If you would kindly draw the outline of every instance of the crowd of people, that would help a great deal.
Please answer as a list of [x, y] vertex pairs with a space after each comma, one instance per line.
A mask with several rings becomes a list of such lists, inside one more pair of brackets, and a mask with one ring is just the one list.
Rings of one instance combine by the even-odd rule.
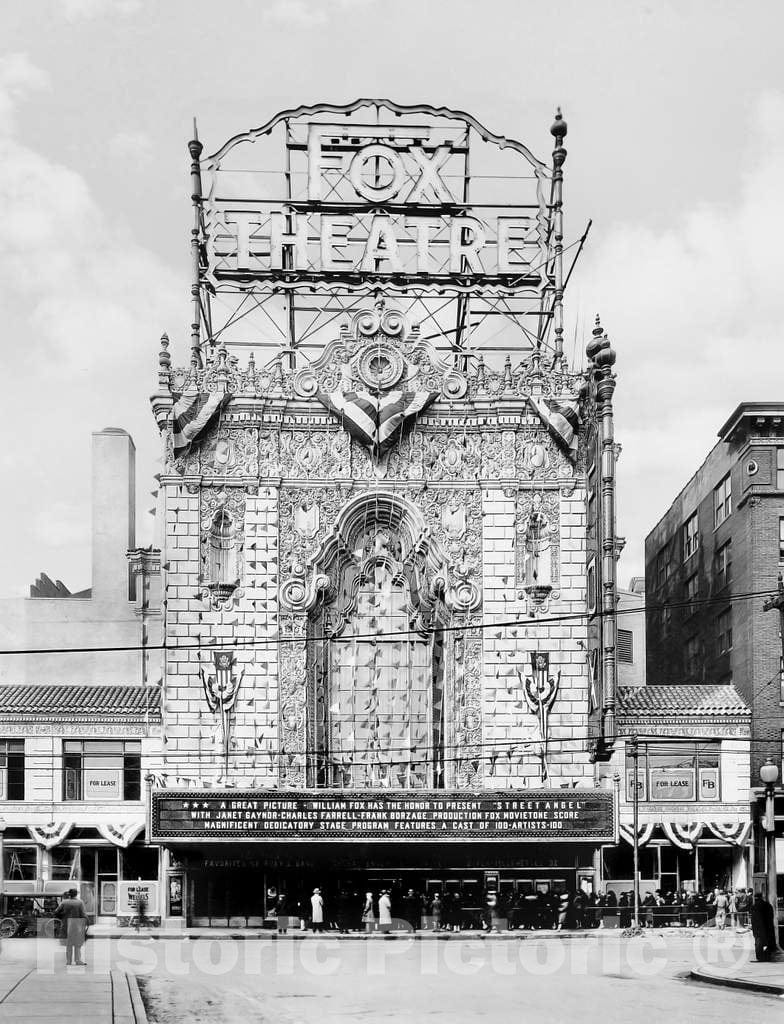
[[[629, 928], [633, 924], [634, 896], [632, 891], [585, 892], [520, 892], [509, 897], [504, 892], [489, 891], [479, 900], [480, 906], [469, 905], [457, 894], [449, 891], [417, 892], [412, 888], [394, 893], [388, 889], [364, 893], [339, 891], [328, 900], [317, 887], [310, 898], [290, 903], [285, 894], [278, 894], [276, 909], [278, 931], [287, 931], [295, 917], [299, 926], [318, 932], [329, 929], [345, 933], [353, 931], [385, 932], [398, 928], [439, 931], [484, 930], [490, 932], [506, 930], [550, 930], [608, 928]], [[640, 895], [639, 923], [643, 928], [682, 927], [750, 928], [755, 894], [751, 889], [726, 890], [717, 888], [708, 892], [684, 890], [677, 892], [646, 891]]]

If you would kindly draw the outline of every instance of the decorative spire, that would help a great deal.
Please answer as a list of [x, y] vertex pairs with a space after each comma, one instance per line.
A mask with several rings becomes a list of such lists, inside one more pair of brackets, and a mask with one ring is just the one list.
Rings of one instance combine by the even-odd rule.
[[586, 354], [596, 367], [611, 369], [616, 360], [616, 352], [612, 347], [606, 334], [601, 324], [598, 313], [595, 318], [595, 325], [592, 331], [592, 340], [586, 345]]

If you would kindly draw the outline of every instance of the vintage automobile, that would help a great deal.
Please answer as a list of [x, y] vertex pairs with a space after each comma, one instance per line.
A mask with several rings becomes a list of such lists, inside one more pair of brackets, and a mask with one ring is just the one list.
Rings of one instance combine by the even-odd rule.
[[5, 938], [44, 935], [48, 937], [58, 937], [61, 922], [53, 916], [61, 897], [57, 895], [40, 893], [28, 894], [18, 894], [2, 893], [0, 897], [0, 938]]

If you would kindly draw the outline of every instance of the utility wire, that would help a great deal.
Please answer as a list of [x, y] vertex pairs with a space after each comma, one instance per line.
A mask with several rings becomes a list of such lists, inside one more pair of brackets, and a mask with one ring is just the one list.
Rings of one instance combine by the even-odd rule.
[[[490, 621], [480, 620], [458, 625], [435, 625], [422, 630], [416, 629], [360, 634], [323, 634], [312, 636], [282, 636], [258, 639], [230, 639], [212, 638], [191, 643], [176, 643], [145, 644], [125, 646], [7, 649], [0, 650], [0, 656], [47, 654], [90, 653], [119, 653], [141, 651], [157, 651], [200, 650], [220, 646], [238, 650], [247, 648], [279, 646], [283, 644], [348, 643], [362, 640], [377, 643], [395, 642], [400, 637], [422, 638], [445, 633], [464, 633], [476, 630], [519, 628], [535, 628], [542, 625], [622, 616], [656, 611], [666, 608], [675, 609], [685, 607], [720, 605], [728, 606], [738, 602], [777, 595], [778, 589], [743, 592], [739, 594], [676, 602], [661, 602], [624, 609], [585, 611], [533, 618]], [[284, 618], [290, 614], [282, 610], [279, 617]], [[211, 625], [207, 621], [205, 629]], [[241, 614], [237, 612], [224, 614]]]

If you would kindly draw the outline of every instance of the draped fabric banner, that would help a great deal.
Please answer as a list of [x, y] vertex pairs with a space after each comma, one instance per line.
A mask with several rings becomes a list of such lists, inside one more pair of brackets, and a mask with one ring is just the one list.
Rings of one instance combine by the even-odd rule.
[[123, 825], [104, 824], [102, 823], [96, 826], [97, 830], [102, 837], [110, 842], [114, 845], [123, 848], [127, 848], [141, 833], [145, 828], [144, 823], [138, 823]]
[[43, 826], [36, 826], [32, 825], [28, 826], [28, 831], [34, 842], [47, 850], [51, 849], [63, 842], [70, 832], [73, 826], [73, 822], [61, 822], [59, 823], [52, 822]]
[[701, 822], [687, 824], [662, 822], [662, 827], [667, 837], [673, 845], [685, 850], [691, 850], [702, 833], [704, 826]]
[[334, 415], [340, 418], [345, 429], [361, 443], [377, 453], [382, 453], [393, 444], [397, 433], [408, 420], [422, 412], [437, 396], [437, 392], [417, 391], [393, 391], [381, 396], [373, 396], [366, 392], [343, 392], [338, 390], [330, 393], [319, 391], [316, 395], [317, 400]]
[[737, 823], [722, 823], [708, 822], [707, 827], [715, 836], [732, 845], [741, 847], [746, 844], [748, 840], [751, 828], [751, 821]]
[[[638, 844], [642, 846], [646, 845], [651, 838], [654, 828], [654, 823], [648, 823], [638, 827]], [[619, 829], [620, 836], [632, 846], [634, 843], [634, 830], [632, 825], [620, 824]]]

